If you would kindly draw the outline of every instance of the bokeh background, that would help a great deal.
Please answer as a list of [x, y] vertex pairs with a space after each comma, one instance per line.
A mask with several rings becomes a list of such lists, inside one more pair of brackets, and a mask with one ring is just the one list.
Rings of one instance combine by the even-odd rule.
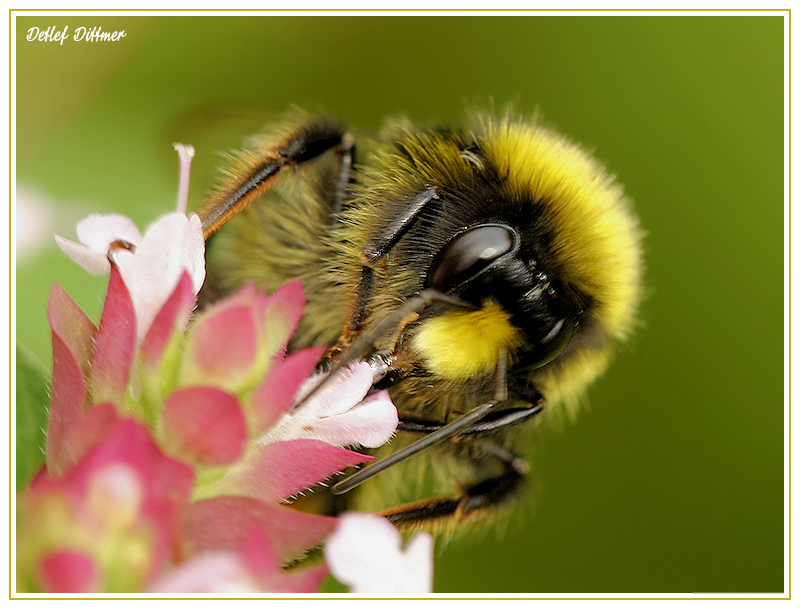
[[[178, 165], [171, 143], [182, 140], [197, 147], [191, 202], [198, 205], [219, 161], [217, 152], [233, 147], [291, 104], [325, 111], [358, 128], [377, 129], [387, 115], [405, 114], [420, 122], [459, 123], [467, 101], [514, 102], [523, 112], [538, 109], [546, 121], [591, 148], [625, 183], [646, 229], [648, 299], [642, 308], [643, 329], [591, 393], [591, 407], [572, 424], [545, 434], [534, 454], [535, 497], [522, 504], [527, 516], [503, 537], [490, 532], [480, 543], [444, 547], [436, 560], [436, 592], [686, 593], [775, 592], [784, 590], [784, 350], [784, 22], [780, 16], [463, 16], [265, 16], [95, 17], [79, 14], [71, 17], [35, 16], [16, 20], [16, 152], [18, 197], [17, 234], [17, 338], [48, 367], [50, 355], [45, 303], [56, 280], [97, 320], [106, 279], [86, 276], [53, 245], [52, 232], [74, 238], [74, 222], [91, 212], [122, 212], [144, 225], [174, 205]], [[26, 42], [28, 27], [125, 29], [125, 38], [118, 43]]]

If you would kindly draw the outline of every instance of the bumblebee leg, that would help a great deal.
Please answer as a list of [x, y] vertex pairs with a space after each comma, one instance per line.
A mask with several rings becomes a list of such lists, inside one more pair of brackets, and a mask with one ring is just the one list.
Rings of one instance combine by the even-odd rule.
[[[229, 220], [270, 187], [282, 169], [289, 166], [296, 166], [314, 159], [332, 149], [339, 149], [342, 156], [343, 173], [349, 177], [349, 164], [352, 159], [352, 137], [347, 134], [340, 125], [327, 119], [312, 119], [290, 132], [280, 141], [257, 153], [247, 153], [241, 156], [240, 161], [244, 166], [235, 179], [230, 179], [217, 189], [198, 213], [201, 219], [206, 240]], [[343, 197], [344, 193], [343, 186], [339, 183], [333, 197]]]
[[377, 512], [401, 528], [412, 528], [443, 524], [449, 521], [460, 523], [493, 509], [514, 498], [524, 482], [528, 468], [527, 461], [495, 444], [486, 442], [487, 457], [497, 458], [504, 465], [504, 471], [499, 475], [483, 480], [464, 489], [461, 494], [455, 497], [440, 497], [421, 501]]
[[348, 187], [351, 182], [351, 173], [355, 158], [355, 138], [349, 134], [344, 134], [340, 145], [336, 147], [336, 151], [339, 157], [339, 162], [338, 173], [332, 199], [332, 223], [337, 225], [340, 221], [339, 218], [347, 192]]
[[374, 285], [374, 268], [378, 261], [388, 254], [411, 227], [426, 206], [433, 200], [439, 198], [435, 188], [429, 188], [414, 197], [401, 214], [396, 217], [379, 233], [370, 241], [361, 253], [362, 273], [355, 304], [348, 324], [344, 334], [344, 344], [348, 344], [361, 332], [367, 313], [367, 306], [371, 297]]

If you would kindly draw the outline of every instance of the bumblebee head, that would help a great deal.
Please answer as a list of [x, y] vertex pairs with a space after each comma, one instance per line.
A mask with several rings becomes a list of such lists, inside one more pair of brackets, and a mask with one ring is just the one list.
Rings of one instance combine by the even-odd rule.
[[508, 224], [498, 223], [487, 223], [474, 226], [456, 235], [435, 257], [426, 277], [426, 287], [455, 296], [478, 307], [482, 306], [489, 294], [510, 315], [509, 322], [524, 333], [524, 348], [520, 365], [532, 369], [541, 367], [551, 361], [566, 347], [573, 335], [582, 311], [581, 303], [575, 293], [567, 290], [562, 282], [549, 274], [535, 257], [526, 252], [520, 232]]
[[364, 168], [346, 221], [358, 233], [346, 239], [347, 254], [355, 258], [390, 219], [376, 225], [371, 214], [377, 208], [385, 218], [406, 217], [409, 202], [433, 188], [437, 193], [387, 258], [374, 301], [374, 320], [379, 320], [398, 305], [394, 293], [409, 298], [427, 287], [471, 303], [474, 311], [432, 305], [408, 331], [413, 352], [429, 375], [456, 384], [471, 378], [493, 374], [502, 351], [511, 354], [512, 375], [525, 376], [551, 403], [564, 402], [570, 411], [579, 402], [588, 384], [604, 371], [617, 344], [634, 329], [641, 295], [641, 232], [631, 204], [617, 180], [586, 150], [533, 120], [477, 114], [464, 131], [397, 128], [387, 134], [389, 145], [375, 153]]

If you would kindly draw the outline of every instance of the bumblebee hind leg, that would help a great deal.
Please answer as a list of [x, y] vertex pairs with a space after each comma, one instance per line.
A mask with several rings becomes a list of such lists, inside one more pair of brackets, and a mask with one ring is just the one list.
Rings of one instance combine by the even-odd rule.
[[494, 512], [513, 501], [524, 485], [529, 467], [527, 461], [507, 450], [491, 442], [482, 442], [482, 447], [486, 452], [486, 458], [498, 459], [503, 464], [503, 470], [500, 474], [483, 480], [466, 487], [458, 495], [451, 497], [437, 497], [377, 512], [402, 529], [412, 530], [420, 528], [438, 530], [477, 520]]
[[216, 189], [198, 213], [201, 219], [206, 240], [251, 202], [270, 188], [281, 171], [287, 167], [296, 167], [313, 160], [334, 149], [339, 156], [339, 172], [331, 195], [333, 213], [340, 211], [350, 177], [354, 153], [354, 139], [336, 122], [323, 118], [312, 118], [292, 128], [276, 141], [270, 141], [260, 151], [240, 153], [236, 158], [237, 166]]

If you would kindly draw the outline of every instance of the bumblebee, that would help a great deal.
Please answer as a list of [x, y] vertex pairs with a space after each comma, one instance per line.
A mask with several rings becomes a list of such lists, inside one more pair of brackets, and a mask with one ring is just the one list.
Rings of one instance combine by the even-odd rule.
[[388, 388], [401, 416], [396, 439], [376, 453], [380, 459], [323, 493], [328, 510], [357, 509], [381, 512], [402, 528], [424, 527], [436, 530], [475, 520], [513, 504], [525, 482], [532, 423], [543, 410], [574, 416], [589, 383], [605, 370], [615, 349], [634, 329], [641, 292], [641, 230], [622, 187], [591, 155], [538, 121], [515, 116], [474, 113], [464, 128], [418, 127], [405, 120], [393, 121], [375, 137], [358, 137], [332, 119], [297, 112], [255, 140], [250, 150], [231, 154], [230, 167], [199, 212], [209, 245], [207, 282], [200, 300], [211, 301], [252, 281], [269, 292], [290, 280], [302, 279], [307, 299], [306, 310], [290, 350], [323, 343], [330, 346], [327, 366], [341, 366], [358, 358], [371, 362], [377, 388]]

